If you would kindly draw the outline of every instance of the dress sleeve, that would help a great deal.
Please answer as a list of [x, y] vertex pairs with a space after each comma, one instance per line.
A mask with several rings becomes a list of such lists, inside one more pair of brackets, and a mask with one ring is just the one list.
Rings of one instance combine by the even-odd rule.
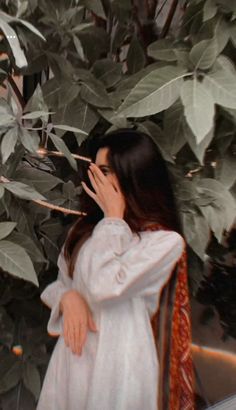
[[184, 240], [177, 232], [163, 230], [145, 233], [146, 238], [134, 240], [134, 236], [128, 225], [124, 220], [117, 218], [103, 218], [96, 226], [86, 248], [86, 268], [87, 274], [85, 280], [91, 299], [95, 302], [100, 302], [112, 299], [123, 299], [138, 296], [143, 296], [157, 293], [169, 278], [171, 273], [182, 253], [184, 248]]
[[60, 301], [63, 294], [64, 293], [72, 288], [72, 281], [67, 272], [67, 268], [66, 263], [62, 255], [63, 251], [63, 247], [59, 256], [57, 264], [59, 269], [57, 280], [53, 282], [44, 289], [40, 296], [41, 300], [51, 309], [51, 312], [47, 328], [49, 334], [53, 336], [57, 336], [62, 334], [62, 315], [60, 311]]

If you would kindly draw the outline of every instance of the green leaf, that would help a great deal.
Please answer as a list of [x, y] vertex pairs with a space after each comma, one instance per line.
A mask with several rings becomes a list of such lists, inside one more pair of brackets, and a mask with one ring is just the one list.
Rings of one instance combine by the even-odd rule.
[[34, 153], [36, 152], [39, 147], [40, 139], [39, 134], [38, 136], [37, 131], [30, 131], [30, 132], [25, 128], [24, 127], [20, 127], [19, 130], [19, 136], [22, 144], [29, 152]]
[[4, 357], [1, 357], [1, 363], [0, 384], [0, 394], [2, 394], [6, 392], [12, 388], [18, 383], [21, 378], [22, 374], [22, 363], [12, 355], [8, 354]]
[[184, 234], [186, 238], [188, 244], [199, 257], [203, 260], [204, 258], [206, 248], [210, 239], [210, 230], [206, 222], [204, 217], [200, 214], [195, 213], [191, 212], [184, 212], [182, 215], [183, 224], [184, 230]]
[[13, 151], [14, 153], [15, 146], [17, 142], [18, 132], [18, 127], [14, 127], [9, 129], [4, 136], [1, 143], [1, 147], [2, 163], [4, 164], [7, 160], [11, 154]]
[[85, 57], [83, 49], [81, 42], [78, 37], [77, 37], [74, 33], [73, 38], [74, 45], [79, 57], [82, 61], [85, 61]]
[[21, 24], [28, 28], [31, 31], [38, 36], [43, 40], [46, 41], [45, 37], [43, 36], [37, 28], [27, 21], [25, 20], [14, 17], [3, 12], [0, 12], [0, 18], [2, 18], [5, 22], [9, 23], [10, 22], [16, 22]]
[[41, 388], [40, 375], [38, 370], [36, 366], [28, 361], [24, 364], [23, 376], [23, 380], [25, 385], [34, 396], [36, 400], [38, 400]]
[[36, 199], [42, 200], [46, 200], [46, 198], [42, 195], [36, 191], [31, 187], [23, 183], [15, 181], [11, 181], [13, 182], [8, 182], [2, 183], [5, 189], [6, 189], [11, 192], [18, 197], [22, 198], [20, 199], [33, 200], [38, 200]]
[[0, 200], [3, 196], [5, 191], [3, 186], [2, 185], [1, 183], [0, 186]]
[[225, 153], [223, 158], [222, 158], [217, 161], [216, 174], [217, 179], [227, 188], [230, 189], [234, 183], [236, 179], [236, 163], [235, 158], [232, 153], [227, 152], [229, 153]]
[[203, 40], [198, 43], [194, 45], [190, 53], [190, 58], [195, 67], [196, 70], [198, 68], [203, 69], [207, 69], [211, 67], [215, 61], [218, 54], [218, 47], [217, 42], [215, 38], [214, 38], [210, 40]]
[[22, 166], [17, 169], [17, 171], [14, 176], [14, 179], [21, 182], [26, 183], [30, 186], [32, 186], [37, 191], [41, 193], [45, 193], [51, 191], [54, 187], [63, 182], [62, 180], [54, 176], [48, 172], [42, 171], [36, 168], [27, 166]]
[[19, 19], [15, 19], [12, 21], [18, 21], [16, 22], [20, 23], [26, 27], [35, 34], [39, 37], [44, 41], [46, 41], [46, 39], [43, 35], [37, 28], [27, 21], [25, 20]]
[[41, 263], [45, 263], [46, 261], [44, 256], [41, 251], [41, 250], [29, 236], [20, 232], [13, 231], [9, 236], [8, 239], [9, 241], [19, 245], [23, 247], [28, 254], [32, 261], [38, 262]]
[[235, 24], [231, 27], [230, 32], [230, 37], [233, 43], [234, 47], [236, 47], [236, 26]]
[[15, 276], [38, 285], [38, 280], [31, 260], [26, 252], [24, 248], [9, 241], [3, 240], [0, 243], [0, 263], [3, 270]]
[[13, 230], [16, 227], [17, 223], [15, 222], [0, 222], [0, 240], [8, 236]]
[[214, 35], [217, 43], [218, 53], [218, 54], [222, 52], [227, 44], [229, 40], [230, 36], [230, 27], [229, 25], [224, 19], [220, 18], [219, 19], [215, 26]]
[[185, 81], [181, 89], [181, 97], [184, 107], [184, 111], [186, 120], [193, 132], [196, 137], [197, 143], [200, 143], [209, 132], [212, 128], [214, 123], [214, 101], [211, 95], [202, 84], [194, 78], [193, 80]]
[[[16, 121], [16, 119], [13, 113], [11, 108], [8, 104], [5, 99], [1, 98], [0, 99], [0, 127], [10, 127], [15, 125]], [[0, 133], [1, 135], [1, 130]]]
[[[6, 309], [3, 308], [5, 307], [0, 306], [0, 341], [1, 345], [6, 346], [10, 349], [11, 349], [13, 343], [14, 337], [14, 323], [10, 316], [7, 313]], [[5, 303], [4, 302], [4, 293], [7, 294], [7, 289], [2, 295], [1, 300], [1, 304]], [[1, 362], [1, 357], [0, 360]]]
[[136, 36], [133, 36], [132, 40], [130, 44], [127, 56], [127, 61], [128, 73], [133, 74], [137, 72], [143, 68], [145, 64], [146, 60], [144, 52], [142, 47]]
[[109, 96], [106, 91], [102, 83], [94, 78], [82, 83], [80, 93], [80, 97], [87, 102], [97, 107], [110, 107], [111, 103], [109, 99]]
[[[60, 124], [60, 123], [65, 124], [69, 126], [81, 129], [88, 133], [92, 130], [98, 121], [99, 117], [97, 113], [92, 109], [90, 105], [84, 102], [78, 97], [67, 105], [60, 109], [59, 108], [53, 118], [53, 122]], [[82, 134], [77, 134], [76, 132], [75, 136], [77, 139], [79, 145], [83, 140]]]
[[207, 0], [204, 5], [203, 10], [203, 21], [206, 21], [211, 19], [216, 15], [217, 11], [217, 6], [215, 0]]
[[106, 20], [106, 16], [104, 10], [103, 5], [101, 0], [84, 0], [80, 3], [82, 4], [88, 9], [94, 13], [96, 15], [101, 18]]
[[179, 99], [170, 107], [165, 111], [164, 116], [164, 129], [166, 145], [166, 150], [174, 157], [186, 143], [184, 136], [184, 114], [183, 107]]
[[123, 64], [114, 62], [108, 58], [104, 59], [98, 60], [94, 63], [93, 68], [93, 73], [97, 79], [103, 83], [106, 88], [109, 88], [114, 86], [122, 77], [122, 65]]
[[63, 125], [53, 124], [53, 127], [57, 129], [68, 131], [85, 135], [88, 135], [88, 133], [78, 128], [67, 125]]
[[5, 127], [3, 126], [7, 127], [16, 125], [15, 124], [16, 120], [16, 118], [12, 115], [5, 114], [4, 116], [2, 112], [0, 112], [0, 127]]
[[217, 59], [213, 68], [213, 72], [221, 70], [228, 71], [232, 74], [234, 75], [235, 71], [234, 65], [232, 61], [227, 57], [225, 55], [221, 54], [222, 55], [219, 55]]
[[12, 29], [10, 25], [3, 20], [0, 14], [0, 28], [7, 39], [8, 42], [11, 48], [11, 50], [15, 59], [16, 66], [20, 68], [28, 66], [27, 65], [27, 61], [24, 53], [20, 45], [16, 32]]
[[25, 114], [20, 118], [25, 119], [33, 119], [40, 118], [46, 116], [48, 116], [50, 114], [54, 114], [54, 112], [37, 111], [33, 111], [35, 112], [32, 112]]
[[44, 100], [42, 90], [40, 84], [38, 83], [36, 88], [35, 89], [33, 94], [29, 100], [24, 108], [24, 112], [34, 112], [41, 111], [45, 113], [45, 119], [43, 116], [44, 121], [46, 121], [48, 120], [46, 114], [49, 110]]
[[148, 46], [147, 51], [148, 55], [153, 58], [157, 60], [170, 61], [176, 61], [177, 57], [174, 50], [173, 41], [172, 41], [168, 39], [162, 39], [156, 41]]
[[118, 111], [118, 115], [124, 115], [128, 117], [141, 117], [155, 114], [166, 109], [174, 103], [178, 98], [185, 74], [185, 70], [182, 68], [167, 66], [152, 71], [142, 78], [131, 91]]
[[216, 103], [225, 107], [236, 109], [236, 74], [231, 73], [227, 70], [220, 70], [206, 75], [205, 76], [203, 81], [203, 85], [207, 91], [211, 94], [215, 102]]
[[[226, 187], [218, 181], [211, 178], [204, 178], [199, 180], [197, 186], [197, 191], [200, 195], [200, 197], [205, 197], [210, 200], [204, 206], [200, 203], [199, 207], [201, 211], [215, 235], [219, 242], [221, 241], [224, 230], [229, 231], [233, 224], [235, 219], [236, 205], [233, 197]], [[196, 204], [198, 203], [196, 199]]]
[[205, 152], [207, 148], [212, 140], [214, 136], [214, 132], [213, 129], [208, 133], [200, 143], [196, 143], [196, 139], [192, 131], [186, 122], [183, 127], [184, 136], [194, 154], [199, 161], [201, 165], [204, 165], [204, 158]]
[[56, 135], [52, 133], [50, 133], [48, 134], [56, 148], [58, 149], [56, 150], [63, 152], [63, 153], [74, 170], [77, 171], [77, 165], [76, 160], [72, 157], [71, 153], [67, 147], [64, 141]]

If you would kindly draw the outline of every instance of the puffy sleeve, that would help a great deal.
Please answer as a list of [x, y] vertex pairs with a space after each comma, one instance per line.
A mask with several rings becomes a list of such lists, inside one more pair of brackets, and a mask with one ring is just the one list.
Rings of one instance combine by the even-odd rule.
[[53, 336], [57, 336], [62, 334], [62, 315], [60, 311], [60, 301], [63, 293], [72, 288], [72, 281], [67, 272], [67, 268], [66, 263], [62, 255], [63, 251], [63, 247], [59, 256], [57, 264], [59, 269], [57, 280], [53, 282], [44, 289], [40, 296], [41, 300], [51, 309], [51, 312], [47, 328], [48, 332]]
[[134, 240], [134, 235], [126, 222], [121, 218], [103, 218], [96, 226], [86, 248], [85, 253], [86, 266], [85, 267], [86, 274], [84, 281], [88, 289], [92, 301], [97, 302], [101, 302], [112, 299], [123, 299], [138, 296], [143, 296], [157, 293], [169, 278], [174, 268], [184, 249], [184, 240], [176, 231], [163, 231], [145, 232], [144, 237], [139, 240]]

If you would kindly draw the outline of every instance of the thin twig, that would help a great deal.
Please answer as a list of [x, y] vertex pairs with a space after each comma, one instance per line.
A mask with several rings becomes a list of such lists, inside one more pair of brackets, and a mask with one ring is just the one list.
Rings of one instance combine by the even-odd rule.
[[[45, 201], [41, 200], [31, 200], [35, 203], [36, 203], [41, 206], [64, 213], [65, 214], [71, 214], [83, 216], [87, 215], [85, 212], [73, 210], [55, 205]], [[0, 176], [0, 182], [5, 183], [7, 183], [12, 182], [3, 176]]]
[[174, 16], [178, 5], [178, 0], [173, 0], [173, 1], [169, 10], [169, 12], [167, 16], [167, 18], [161, 32], [160, 37], [160, 38], [164, 38], [167, 34], [168, 33]]
[[[54, 156], [63, 157], [65, 156], [62, 152], [58, 151], [50, 151], [44, 148], [39, 148], [36, 152], [41, 156]], [[88, 162], [92, 162], [92, 159], [88, 157], [77, 155], [79, 154], [72, 154], [71, 152], [72, 157], [74, 157], [76, 159]]]

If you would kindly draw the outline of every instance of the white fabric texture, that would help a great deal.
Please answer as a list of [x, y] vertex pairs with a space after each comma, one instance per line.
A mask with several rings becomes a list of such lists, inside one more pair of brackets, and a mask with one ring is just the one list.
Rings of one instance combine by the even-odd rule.
[[[158, 360], [150, 320], [158, 308], [161, 289], [168, 280], [184, 248], [183, 238], [176, 232], [160, 230], [140, 232], [140, 236], [132, 232], [124, 220], [117, 218], [103, 218], [95, 227], [91, 236], [83, 245], [78, 255], [75, 266], [73, 280], [68, 277], [67, 268], [62, 251], [58, 260], [59, 273], [58, 279], [47, 287], [41, 295], [41, 300], [52, 309], [48, 327], [49, 333], [60, 335], [52, 354], [42, 388], [37, 410], [157, 410]], [[62, 319], [59, 309], [59, 304], [62, 293], [71, 288], [78, 290], [88, 302], [98, 329], [97, 333], [89, 332], [81, 357], [76, 355], [65, 345], [62, 333]]]

